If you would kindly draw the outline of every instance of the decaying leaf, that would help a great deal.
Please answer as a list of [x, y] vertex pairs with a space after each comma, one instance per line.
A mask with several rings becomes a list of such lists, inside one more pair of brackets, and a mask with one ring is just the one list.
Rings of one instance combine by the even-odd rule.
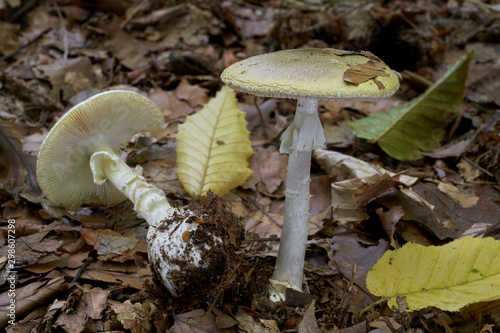
[[354, 157], [334, 151], [330, 151], [323, 149], [316, 149], [313, 153], [313, 158], [328, 175], [332, 177], [336, 177], [336, 181], [340, 181], [358, 178], [369, 177], [376, 175], [380, 175], [387, 174], [408, 186], [415, 184], [418, 180], [418, 178], [401, 174], [397, 174], [389, 171], [377, 165], [369, 163]]
[[478, 196], [470, 193], [466, 193], [462, 191], [455, 186], [451, 184], [440, 182], [438, 186], [438, 189], [449, 196], [452, 199], [459, 203], [461, 207], [468, 208], [474, 206], [478, 202], [479, 198]]
[[383, 193], [394, 187], [410, 186], [416, 183], [418, 179], [414, 177], [393, 173], [378, 166], [366, 162], [351, 156], [336, 152], [322, 149], [318, 149], [313, 152], [313, 157], [327, 174], [332, 177], [336, 177], [337, 181], [331, 184], [332, 208], [332, 216], [334, 220], [343, 223], [363, 221], [370, 216], [364, 212], [365, 205]]
[[217, 327], [216, 320], [216, 316], [210, 311], [205, 312], [203, 309], [198, 309], [182, 314], [174, 315], [175, 320], [174, 333], [186, 333], [190, 332], [192, 333], [215, 332], [221, 332]]
[[357, 85], [373, 79], [374, 83], [379, 87], [379, 90], [385, 88], [381, 82], [376, 80], [376, 77], [381, 76], [390, 76], [381, 68], [386, 68], [382, 61], [376, 61], [370, 60], [364, 64], [353, 65], [349, 65], [349, 69], [345, 71], [343, 77], [344, 81]]
[[446, 311], [457, 311], [462, 307], [472, 303], [500, 299], [500, 241], [490, 238], [481, 238], [465, 237], [441, 246], [433, 246], [425, 247], [417, 244], [409, 243], [397, 250], [386, 252], [368, 274], [366, 284], [372, 294], [389, 299], [389, 306], [396, 307], [396, 297], [406, 297], [409, 310], [416, 310], [430, 306], [434, 306]]
[[465, 90], [465, 86], [469, 65], [475, 52], [471, 52], [461, 58], [434, 84], [425, 91], [422, 95], [399, 108], [387, 110], [375, 115], [350, 123], [353, 133], [358, 137], [367, 139], [371, 142], [377, 142], [382, 149], [390, 156], [400, 160], [417, 160], [422, 158], [422, 151], [431, 151], [439, 145], [444, 133], [444, 127], [451, 118], [457, 114], [462, 103]]
[[439, 190], [437, 185], [431, 183], [419, 182], [410, 189], [403, 189], [396, 194], [398, 203], [403, 209], [405, 213], [403, 219], [409, 221], [415, 221], [432, 231], [435, 236], [443, 240], [447, 238], [458, 238], [474, 224], [479, 222], [486, 223], [493, 225], [498, 222], [500, 208], [498, 191], [492, 189], [485, 185], [479, 184], [475, 187], [475, 191], [478, 195], [479, 199], [475, 205], [465, 208], [455, 199]]
[[[64, 277], [60, 276], [52, 279], [43, 279], [18, 288], [16, 288], [16, 296], [15, 301], [16, 316], [22, 316], [32, 311], [49, 300], [53, 299], [58, 294], [68, 289], [68, 285], [65, 281]], [[8, 306], [12, 298], [9, 294], [8, 290], [0, 294], [0, 327], [5, 327], [9, 318], [7, 315], [9, 312]]]
[[177, 148], [178, 177], [187, 192], [195, 197], [204, 196], [210, 190], [222, 196], [234, 188], [244, 183], [247, 178], [252, 172], [248, 167], [247, 158], [253, 154], [244, 117], [244, 113], [237, 108], [235, 94], [229, 87], [223, 87], [221, 91], [198, 112], [192, 116], [188, 117], [185, 123], [179, 126], [179, 131], [176, 137], [178, 143]]
[[313, 300], [308, 306], [303, 318], [298, 327], [298, 332], [301, 333], [319, 333], [321, 332], [318, 326], [315, 314], [315, 300]]
[[112, 310], [116, 313], [118, 319], [122, 324], [125, 329], [129, 329], [133, 332], [151, 332], [153, 329], [153, 325], [151, 315], [153, 304], [149, 302], [131, 304], [132, 303], [129, 299], [122, 303], [113, 300], [109, 300], [110, 306]]
[[371, 268], [390, 246], [386, 240], [381, 239], [377, 245], [367, 246], [359, 237], [351, 235], [344, 235], [342, 236], [335, 236], [331, 238], [331, 249], [329, 255], [332, 261], [345, 277], [357, 284], [357, 286], [367, 292], [368, 292], [365, 282], [367, 274]]
[[[39, 132], [39, 130], [26, 125], [12, 123], [0, 121], [0, 178], [5, 180], [8, 187], [15, 187], [20, 186], [27, 180], [31, 188], [39, 192], [38, 186], [35, 182], [34, 169], [34, 158], [31, 156], [23, 153], [21, 141], [29, 132]], [[27, 177], [23, 177], [25, 173], [27, 173]]]
[[85, 285], [82, 297], [84, 301], [83, 305], [85, 309], [85, 313], [87, 317], [98, 320], [102, 318], [103, 312], [106, 308], [108, 297], [111, 291], [109, 290], [103, 290], [100, 288], [93, 288], [88, 285]]
[[342, 223], [355, 222], [359, 222], [369, 218], [369, 215], [364, 212], [364, 207], [378, 196], [392, 188], [402, 185], [402, 183], [392, 178], [387, 174], [380, 175], [376, 174], [371, 176], [346, 180], [332, 183], [332, 217], [337, 221]]

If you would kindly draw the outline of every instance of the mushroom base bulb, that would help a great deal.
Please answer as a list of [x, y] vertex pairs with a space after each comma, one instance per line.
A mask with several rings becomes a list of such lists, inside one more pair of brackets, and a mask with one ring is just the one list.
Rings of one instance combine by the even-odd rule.
[[[199, 211], [195, 209], [196, 213], [190, 210], [177, 210], [170, 218], [150, 227], [147, 235], [149, 259], [154, 275], [167, 289], [175, 297], [191, 297], [199, 296], [214, 299], [218, 292], [217, 286], [223, 286], [228, 278], [226, 274], [237, 262], [235, 251], [236, 247], [234, 235], [238, 234], [241, 227], [233, 216], [223, 208], [219, 209], [212, 206], [208, 208], [203, 208]], [[224, 206], [220, 200], [219, 208]]]

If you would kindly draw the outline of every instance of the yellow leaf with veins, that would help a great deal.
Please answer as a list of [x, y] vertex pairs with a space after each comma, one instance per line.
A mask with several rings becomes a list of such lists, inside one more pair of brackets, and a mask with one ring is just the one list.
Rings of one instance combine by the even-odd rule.
[[417, 310], [428, 306], [432, 306], [449, 311], [457, 311], [462, 307], [472, 303], [500, 299], [500, 241], [490, 238], [481, 238], [465, 237], [441, 246], [432, 246], [426, 247], [416, 244], [408, 243], [398, 250], [386, 252], [368, 274], [366, 282], [368, 289], [372, 294], [389, 299], [388, 303], [390, 307], [396, 306], [396, 297], [406, 297], [409, 310]]
[[244, 113], [236, 106], [236, 97], [233, 90], [225, 86], [199, 111], [191, 116], [187, 117], [186, 122], [180, 126], [176, 139], [178, 143], [177, 148], [177, 174], [185, 190], [194, 197], [205, 197], [208, 190], [223, 196], [234, 188], [245, 183], [252, 170], [248, 168], [248, 157], [253, 154]]

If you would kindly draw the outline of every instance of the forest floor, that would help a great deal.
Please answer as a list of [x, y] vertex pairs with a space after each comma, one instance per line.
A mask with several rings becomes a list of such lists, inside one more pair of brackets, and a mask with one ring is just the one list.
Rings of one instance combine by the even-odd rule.
[[[425, 245], [442, 245], [466, 235], [500, 238], [500, 1], [461, 0], [373, 1], [283, 0], [163, 1], [0, 0], [0, 257], [0, 328], [13, 332], [363, 332], [500, 332], [500, 301], [476, 303], [453, 313], [433, 307], [407, 312], [382, 303], [361, 314], [362, 310], [379, 299], [366, 288], [366, 274], [384, 253], [410, 242]], [[155, 283], [149, 266], [146, 241], [147, 223], [138, 217], [129, 201], [112, 207], [85, 207], [69, 212], [46, 200], [36, 182], [36, 158], [47, 133], [68, 109], [101, 91], [119, 89], [136, 91], [156, 102], [166, 119], [166, 128], [159, 139], [134, 138], [121, 154], [130, 166], [141, 165], [147, 180], [167, 193], [169, 200], [184, 205], [189, 197], [176, 175], [176, 135], [178, 126], [210, 100], [221, 87], [220, 73], [231, 64], [254, 55], [302, 47], [370, 51], [401, 74], [401, 87], [394, 96], [379, 102], [320, 102], [320, 116], [328, 142], [324, 153], [335, 151], [416, 179], [409, 188], [428, 204], [424, 205], [401, 193], [402, 183], [385, 183], [365, 197], [362, 205], [340, 213], [332, 199], [332, 184], [348, 178], [339, 161], [314, 155], [311, 166], [311, 214], [305, 272], [309, 294], [292, 293], [285, 302], [272, 303], [267, 296], [268, 280], [273, 272], [283, 219], [285, 186], [288, 156], [279, 153], [280, 136], [293, 119], [297, 102], [238, 93], [238, 105], [246, 114], [253, 151], [248, 163], [253, 173], [245, 183], [221, 198], [240, 220], [246, 234], [239, 251], [239, 271], [219, 293], [210, 298], [175, 299]], [[449, 123], [441, 143], [447, 149], [433, 149], [416, 161], [406, 162], [392, 158], [376, 144], [355, 137], [347, 123], [398, 106], [420, 95], [471, 49], [475, 51], [465, 86], [465, 96], [459, 112]], [[15, 226], [15, 265], [9, 268], [9, 232], [9, 226]], [[121, 238], [119, 243], [107, 243], [108, 235]], [[8, 307], [15, 298], [14, 316]], [[15, 284], [8, 278], [16, 271]]]

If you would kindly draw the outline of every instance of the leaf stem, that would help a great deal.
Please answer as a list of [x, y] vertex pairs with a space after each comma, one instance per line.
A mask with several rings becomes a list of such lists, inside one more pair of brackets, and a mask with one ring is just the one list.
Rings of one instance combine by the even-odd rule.
[[373, 303], [367, 307], [362, 310], [358, 315], [358, 319], [362, 317], [363, 314], [375, 306], [385, 302], [389, 300], [391, 298], [382, 298], [377, 301]]

